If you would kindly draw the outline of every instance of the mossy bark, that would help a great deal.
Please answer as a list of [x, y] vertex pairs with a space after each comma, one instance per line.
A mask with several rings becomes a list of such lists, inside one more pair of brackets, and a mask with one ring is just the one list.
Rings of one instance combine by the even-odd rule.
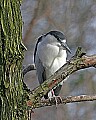
[[1, 32], [0, 51], [0, 103], [1, 120], [26, 120], [26, 98], [26, 94], [23, 88], [22, 69], [22, 61], [24, 56], [24, 52], [25, 48], [23, 44], [22, 43], [22, 21], [20, 9], [21, 0], [1, 0]]

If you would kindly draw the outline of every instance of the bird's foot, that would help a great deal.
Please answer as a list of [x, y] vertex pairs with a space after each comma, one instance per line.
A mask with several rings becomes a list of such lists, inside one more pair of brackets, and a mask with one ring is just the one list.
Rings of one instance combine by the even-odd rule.
[[49, 99], [50, 103], [55, 102], [56, 106], [57, 109], [58, 104], [62, 103], [62, 98], [59, 96], [54, 96], [50, 98]]

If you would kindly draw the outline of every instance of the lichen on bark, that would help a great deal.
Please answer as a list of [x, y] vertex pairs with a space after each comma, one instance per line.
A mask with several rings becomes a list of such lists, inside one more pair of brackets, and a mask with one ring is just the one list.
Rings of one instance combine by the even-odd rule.
[[26, 103], [26, 99], [27, 95], [25, 91], [23, 90], [23, 86], [22, 67], [22, 62], [24, 55], [24, 50], [26, 49], [24, 46], [22, 42], [22, 21], [20, 9], [21, 0], [20, 1], [16, 0], [1, 0], [1, 32], [0, 51], [0, 90], [0, 99], [1, 105], [0, 103], [1, 120], [17, 120], [15, 119], [22, 120], [26, 119], [27, 116], [26, 111], [27, 108]]

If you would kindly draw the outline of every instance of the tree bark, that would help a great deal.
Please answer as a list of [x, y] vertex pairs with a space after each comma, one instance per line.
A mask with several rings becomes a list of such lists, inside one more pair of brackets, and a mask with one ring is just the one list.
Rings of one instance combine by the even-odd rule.
[[22, 61], [24, 57], [24, 53], [25, 49], [24, 45], [22, 43], [22, 22], [20, 8], [21, 0], [1, 0], [1, 32], [0, 51], [0, 112], [1, 112], [0, 116], [1, 120], [26, 120], [27, 116], [26, 111], [27, 108], [26, 103], [26, 93], [23, 89], [23, 85], [22, 72], [21, 67], [22, 69]]

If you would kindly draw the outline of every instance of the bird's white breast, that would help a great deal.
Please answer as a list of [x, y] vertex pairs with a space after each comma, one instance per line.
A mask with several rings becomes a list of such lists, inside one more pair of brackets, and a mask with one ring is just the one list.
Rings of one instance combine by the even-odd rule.
[[67, 58], [66, 50], [61, 50], [59, 54], [58, 53], [58, 57], [57, 55], [56, 57], [52, 62], [51, 66], [46, 70], [46, 76], [47, 78], [53, 74], [66, 63], [66, 56]]
[[43, 41], [38, 44], [37, 55], [38, 53], [39, 58], [41, 61], [46, 71], [46, 76], [47, 78], [53, 74], [66, 63], [66, 56], [67, 58], [66, 50], [63, 50], [65, 49], [59, 47], [57, 44], [59, 44], [55, 37], [50, 35], [48, 35]]

